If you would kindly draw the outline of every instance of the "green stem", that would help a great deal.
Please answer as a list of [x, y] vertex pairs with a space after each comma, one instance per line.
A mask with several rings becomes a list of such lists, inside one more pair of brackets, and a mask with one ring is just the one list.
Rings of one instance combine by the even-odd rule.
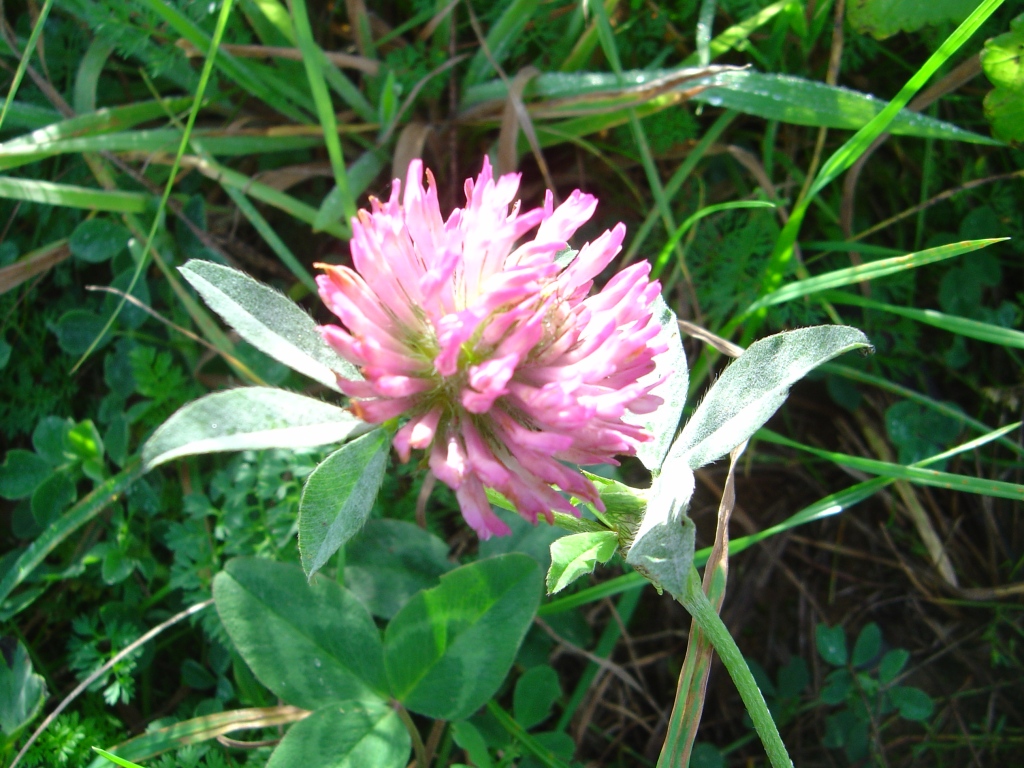
[[428, 760], [425, 746], [418, 729], [409, 712], [399, 702], [394, 702], [393, 707], [410, 736], [416, 760], [417, 768], [428, 768]]
[[721, 659], [734, 682], [764, 746], [773, 768], [792, 768], [793, 765], [765, 701], [741, 652], [718, 614], [704, 593], [698, 572], [694, 567], [687, 582], [685, 594], [676, 596], [693, 618], [695, 624], [711, 643]]

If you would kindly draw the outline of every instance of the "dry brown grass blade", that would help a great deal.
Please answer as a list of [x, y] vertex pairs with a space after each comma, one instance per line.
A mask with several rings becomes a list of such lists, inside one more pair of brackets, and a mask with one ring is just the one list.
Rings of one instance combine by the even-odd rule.
[[426, 141], [432, 130], [431, 125], [418, 121], [413, 121], [403, 127], [397, 139], [393, 153], [391, 172], [391, 179], [404, 179], [410, 162], [414, 159], [421, 158]]
[[[313, 712], [289, 705], [279, 705], [270, 707], [238, 709], [183, 721], [171, 726], [146, 733], [110, 748], [112, 753], [129, 752], [135, 761], [148, 759], [170, 750], [212, 739], [218, 739], [232, 732], [268, 728], [294, 723], [307, 717]], [[160, 748], [143, 754], [128, 751], [157, 740], [161, 734], [166, 734], [168, 738], [162, 742]], [[254, 746], [250, 742], [245, 746]]]
[[37, 275], [45, 272], [55, 265], [70, 257], [70, 251], [67, 239], [62, 239], [37, 250], [29, 254], [15, 263], [0, 269], [0, 295], [8, 292]]
[[[297, 48], [274, 46], [231, 44], [220, 44], [220, 50], [240, 58], [256, 58], [261, 59], [276, 58], [302, 62], [302, 53]], [[323, 51], [324, 56], [339, 68], [354, 69], [373, 76], [380, 72], [380, 62], [366, 57], [336, 52]], [[207, 55], [185, 39], [180, 39], [174, 44], [190, 58], [201, 58]]]
[[520, 125], [520, 111], [525, 111], [522, 107], [522, 97], [528, 82], [541, 72], [535, 67], [531, 66], [521, 69], [510, 82], [508, 88], [508, 95], [503, 113], [498, 140], [497, 165], [497, 174], [506, 174], [516, 171], [518, 167], [518, 153], [517, 148]]
[[[527, 109], [522, 99], [522, 93], [530, 79], [539, 74], [538, 70], [532, 66], [524, 67], [511, 82], [501, 65], [493, 56], [472, 6], [467, 1], [466, 6], [470, 22], [482, 51], [493, 68], [507, 87], [507, 95], [502, 113], [502, 137], [506, 134], [506, 122], [513, 119], [508, 116], [510, 107], [514, 114], [513, 127], [521, 128], [527, 140], [547, 188], [553, 192], [557, 204], [558, 195], [547, 163], [543, 155], [533, 122], [531, 114]], [[518, 164], [517, 158], [512, 164], [513, 170]], [[501, 141], [499, 137], [499, 154], [501, 151]]]
[[707, 344], [723, 354], [735, 358], [739, 357], [744, 351], [743, 347], [723, 338], [700, 326], [684, 320], [678, 319], [677, 321], [680, 329], [682, 332]]
[[[943, 580], [951, 587], [958, 588], [959, 584], [954, 568], [943, 543], [911, 484], [903, 480], [896, 480], [893, 485], [901, 499], [907, 516], [915, 527], [921, 540], [929, 554], [929, 558]], [[879, 459], [892, 463], [895, 459], [890, 448], [862, 411], [858, 410], [854, 415], [869, 446]]]

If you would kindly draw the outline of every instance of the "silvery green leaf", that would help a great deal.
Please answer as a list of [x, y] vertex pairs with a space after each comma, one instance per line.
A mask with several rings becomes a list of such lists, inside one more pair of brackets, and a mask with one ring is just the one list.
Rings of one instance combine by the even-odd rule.
[[193, 259], [178, 269], [184, 278], [192, 285], [208, 305], [215, 311], [250, 344], [285, 365], [338, 392], [336, 373], [350, 379], [362, 379], [354, 366], [342, 358], [323, 340], [312, 318], [301, 308], [282, 294], [237, 270], [211, 262]]
[[655, 471], [660, 468], [676, 434], [688, 391], [688, 367], [676, 316], [660, 295], [654, 303], [654, 314], [662, 328], [654, 343], [663, 342], [668, 346], [668, 350], [656, 358], [656, 370], [644, 377], [640, 381], [655, 381], [667, 375], [666, 380], [653, 389], [651, 393], [662, 398], [664, 402], [654, 412], [647, 414], [627, 414], [623, 419], [628, 423], [644, 427], [653, 439], [642, 444], [636, 455], [648, 470]]
[[728, 366], [697, 408], [672, 447], [666, 465], [673, 457], [684, 458], [688, 468], [696, 469], [718, 459], [749, 438], [770, 418], [786, 399], [791, 386], [819, 365], [845, 352], [859, 348], [870, 348], [870, 342], [860, 330], [846, 326], [816, 326], [773, 335], [755, 342], [737, 359]]
[[275, 448], [294, 448], [318, 446], [342, 441], [369, 428], [364, 422], [339, 407], [308, 397], [279, 389], [262, 387], [244, 387], [207, 395], [182, 407], [168, 418], [153, 434], [142, 448], [143, 466], [147, 471], [160, 464], [182, 456], [222, 451]]

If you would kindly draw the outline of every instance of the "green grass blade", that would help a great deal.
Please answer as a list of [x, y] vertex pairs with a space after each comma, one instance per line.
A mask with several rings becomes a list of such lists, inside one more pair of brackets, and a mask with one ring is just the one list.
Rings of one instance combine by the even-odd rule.
[[940, 246], [915, 253], [871, 262], [830, 272], [826, 274], [792, 282], [758, 299], [745, 310], [742, 316], [748, 316], [764, 308], [850, 284], [863, 282], [941, 261], [983, 248], [1008, 238], [989, 238]]
[[305, 0], [292, 0], [291, 6], [297, 43], [303, 59], [318, 118], [323, 129], [325, 142], [343, 212], [346, 220], [351, 220], [356, 214], [355, 201], [350, 193], [344, 157], [337, 128], [337, 122], [333, 105], [325, 83], [322, 64], [324, 60], [323, 52], [314, 42]]
[[122, 191], [107, 191], [86, 187], [29, 179], [0, 176], [0, 198], [29, 201], [53, 205], [99, 211], [138, 213], [145, 211], [151, 196], [146, 194]]
[[36, 130], [60, 120], [61, 114], [50, 108], [39, 105], [15, 101], [3, 98], [0, 102], [7, 110], [7, 124], [21, 129]]
[[[848, 89], [789, 75], [757, 72], [752, 70], [722, 72], [708, 79], [712, 85], [691, 98], [696, 101], [733, 109], [763, 118], [792, 124], [850, 130], [859, 130], [882, 113], [886, 107], [886, 102], [873, 96]], [[894, 134], [965, 142], [985, 145], [1002, 146], [1002, 142], [925, 115], [901, 110], [895, 113], [887, 130]]]
[[699, 66], [708, 66], [711, 60], [711, 54], [710, 45], [714, 18], [717, 8], [717, 0], [701, 0], [696, 27], [696, 53]]
[[[758, 29], [767, 23], [779, 13], [787, 8], [795, 0], [778, 0], [741, 22], [730, 27], [709, 42], [709, 62], [730, 50], [737, 49]], [[681, 66], [698, 66], [700, 62], [699, 52], [694, 52], [681, 62]]]
[[[255, 180], [244, 174], [211, 160], [200, 160], [196, 165], [197, 170], [224, 186], [229, 186], [242, 191], [252, 198], [268, 204], [311, 226], [315, 224], [318, 210], [281, 191]], [[321, 229], [341, 239], [350, 239], [351, 233], [346, 222], [335, 222]]]
[[[776, 290], [781, 284], [789, 269], [802, 221], [813, 198], [840, 174], [855, 163], [877, 137], [890, 128], [894, 119], [931, 77], [970, 37], [991, 14], [1002, 4], [1003, 0], [984, 0], [964, 22], [948, 37], [934, 54], [919, 68], [884, 109], [837, 150], [822, 166], [809, 189], [808, 194], [795, 205], [788, 221], [776, 242], [763, 276], [761, 293], [766, 294]], [[749, 323], [744, 333], [752, 338], [760, 323]], [[758, 310], [757, 317], [762, 319], [766, 310]]]
[[[93, 152], [169, 153], [175, 151], [181, 139], [181, 131], [176, 129], [155, 129], [149, 130], [119, 132], [55, 140], [43, 140], [36, 144], [22, 142], [13, 146], [0, 145], [0, 170], [9, 170], [61, 154], [75, 154]], [[221, 131], [194, 131], [206, 151], [215, 156], [250, 156], [318, 147], [322, 145], [320, 136], [288, 135], [239, 135]]]
[[[916, 484], [1014, 500], [1024, 501], [1024, 485], [1001, 481], [991, 480], [929, 469], [916, 465], [907, 466], [814, 448], [789, 439], [763, 428], [756, 435], [766, 441], [795, 448], [835, 463], [894, 480], [905, 480]], [[1018, 423], [1008, 429], [1018, 429]]]
[[898, 306], [873, 300], [854, 294], [838, 291], [828, 291], [823, 298], [833, 303], [852, 305], [892, 313], [962, 336], [1002, 346], [1024, 349], [1024, 332], [959, 316], [951, 315], [934, 310]]
[[[668, 199], [673, 199], [710, 149], [739, 114], [727, 109], [710, 127], [676, 170], [665, 186], [665, 194]], [[643, 245], [657, 221], [657, 210], [651, 210], [629, 244], [624, 260], [625, 264], [632, 262]]]
[[76, 363], [71, 372], [76, 371], [88, 357], [111, 328], [126, 301], [126, 296], [131, 295], [138, 280], [144, 271], [153, 242], [161, 222], [181, 163], [181, 159], [185, 152], [209, 83], [217, 53], [233, 8], [234, 0], [223, 0], [211, 43], [205, 59], [199, 82], [177, 152], [144, 245], [137, 260], [135, 271], [127, 289], [101, 331]]
[[[982, 422], [969, 416], [958, 409], [908, 388], [885, 379], [860, 370], [836, 363], [830, 362], [819, 367], [820, 371], [833, 374], [874, 386], [914, 402], [964, 424], [979, 432], [989, 433], [991, 428]], [[1024, 446], [1004, 437], [997, 437], [997, 441], [1004, 447], [1016, 453], [1020, 456], [1024, 456]]]
[[27, 69], [32, 53], [35, 49], [49, 13], [53, 5], [53, 0], [45, 0], [45, 1], [33, 26], [31, 33], [23, 51], [9, 88], [7, 97], [4, 101], [3, 106], [0, 110], [0, 129], [2, 127], [7, 115], [9, 108], [12, 103]]
[[226, 184], [222, 187], [245, 217], [279, 258], [303, 285], [313, 293], [318, 290], [312, 276], [278, 235], [258, 210], [240, 190]]
[[10, 568], [0, 577], [0, 604], [39, 566], [50, 553], [76, 531], [117, 500], [142, 473], [138, 459], [132, 459], [121, 472], [105, 481], [49, 525], [20, 555]]
[[726, 210], [758, 208], [776, 208], [773, 203], [762, 201], [735, 201], [707, 206], [688, 217], [672, 234], [654, 261], [654, 266], [651, 273], [651, 280], [656, 279], [660, 276], [668, 262], [674, 247], [697, 221], [707, 216]]
[[500, 65], [531, 19], [539, 6], [539, 0], [512, 0], [497, 21], [488, 31], [485, 40], [490, 56], [480, 46], [471, 61], [462, 81], [464, 87], [478, 83], [493, 72], [492, 59]]
[[[312, 102], [303, 91], [296, 89], [293, 84], [285, 81], [269, 66], [245, 62], [226, 54], [221, 54], [216, 57], [218, 69], [245, 91], [251, 94], [283, 115], [299, 123], [305, 123], [308, 118], [302, 110], [315, 111]], [[137, 0], [145, 7], [160, 17], [175, 31], [200, 51], [211, 51], [212, 40], [195, 24], [175, 7], [163, 0]]]
[[76, 75], [73, 94], [72, 105], [77, 114], [96, 112], [96, 93], [99, 80], [106, 63], [115, 49], [108, 43], [97, 36], [90, 44], [80, 62]]
[[101, 109], [94, 112], [51, 123], [28, 134], [10, 139], [0, 145], [0, 156], [16, 152], [30, 152], [47, 144], [69, 139], [129, 129], [140, 123], [159, 118], [170, 112], [176, 112], [188, 108], [192, 103], [192, 97], [178, 97], [158, 100], [138, 102], [125, 106]]

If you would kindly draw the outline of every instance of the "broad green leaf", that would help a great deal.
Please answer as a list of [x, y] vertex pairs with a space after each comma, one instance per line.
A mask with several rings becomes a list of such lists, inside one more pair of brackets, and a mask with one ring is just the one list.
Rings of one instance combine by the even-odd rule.
[[57, 466], [64, 464], [67, 460], [65, 453], [65, 437], [75, 425], [73, 419], [54, 416], [47, 416], [36, 425], [32, 435], [32, 443], [37, 453], [52, 465]]
[[96, 349], [106, 345], [112, 338], [112, 334], [108, 331], [104, 333], [106, 320], [88, 309], [75, 308], [63, 313], [52, 328], [56, 335], [58, 343], [62, 350], [73, 355], [78, 355], [88, 350], [95, 340], [103, 334], [96, 345]]
[[981, 54], [982, 69], [995, 88], [984, 99], [985, 114], [992, 126], [994, 136], [1005, 141], [1017, 143], [1024, 141], [1024, 14], [1011, 21], [1010, 31], [986, 41]]
[[86, 461], [102, 459], [105, 450], [101, 436], [91, 420], [86, 419], [76, 425], [64, 435], [64, 448], [66, 455], [81, 461]]
[[411, 742], [409, 734], [396, 712], [383, 701], [357, 702], [339, 702], [322, 708], [290, 727], [288, 731], [267, 762], [267, 768], [393, 768], [403, 768], [409, 761]]
[[418, 594], [403, 607], [388, 626], [385, 635], [385, 664], [393, 695], [410, 710], [433, 718], [455, 720], [466, 718], [493, 696], [507, 675], [523, 638], [535, 615], [541, 598], [542, 576], [536, 561], [526, 555], [510, 554], [472, 563], [443, 575], [439, 586]]
[[452, 737], [456, 744], [466, 752], [473, 766], [477, 768], [492, 768], [493, 764], [489, 752], [487, 743], [480, 731], [468, 720], [462, 720], [452, 724]]
[[411, 597], [421, 590], [437, 586], [440, 576], [455, 567], [448, 559], [448, 544], [412, 523], [398, 520], [376, 519], [367, 521], [365, 525], [346, 545], [344, 584], [363, 601], [374, 615], [386, 619], [392, 618]]
[[513, 699], [513, 713], [516, 720], [523, 728], [529, 730], [545, 721], [549, 716], [553, 705], [562, 694], [558, 674], [552, 667], [545, 664], [528, 669], [518, 680], [515, 687]]
[[4, 462], [0, 467], [0, 496], [11, 501], [28, 497], [49, 477], [52, 470], [48, 462], [43, 458], [35, 453], [21, 449], [13, 449], [7, 452]]
[[74, 483], [70, 480], [65, 472], [55, 472], [36, 488], [31, 497], [31, 508], [33, 516], [40, 527], [45, 528], [57, 519], [77, 498], [77, 493]]
[[958, 23], [963, 21], [977, 5], [977, 0], [853, 0], [846, 5], [846, 19], [857, 32], [864, 34], [869, 34], [879, 40], [887, 38], [900, 32], [914, 32], [924, 27], [953, 22]]
[[0, 657], [0, 730], [9, 738], [18, 732], [38, 714], [46, 697], [46, 689], [43, 677], [33, 672], [32, 663], [22, 642], [17, 642], [11, 651], [5, 650]]
[[791, 386], [820, 364], [850, 350], [870, 347], [869, 341], [860, 330], [845, 326], [817, 326], [773, 335], [755, 342], [722, 373], [695, 411], [670, 451], [670, 456], [685, 456], [688, 467], [696, 469], [719, 458], [747, 439], [769, 419], [785, 400]]
[[655, 359], [656, 369], [640, 381], [656, 381], [664, 377], [668, 377], [651, 392], [665, 401], [654, 412], [647, 414], [637, 414], [627, 413], [624, 420], [630, 423], [643, 426], [651, 436], [651, 440], [642, 444], [637, 451], [637, 456], [647, 469], [654, 471], [661, 467], [677, 431], [688, 391], [688, 366], [675, 313], [668, 306], [660, 295], [654, 304], [654, 313], [663, 328], [652, 343], [665, 343], [669, 349]]
[[910, 657], [909, 651], [902, 649], [895, 649], [886, 653], [881, 660], [878, 671], [879, 681], [883, 684], [891, 683], [901, 673]]
[[338, 392], [337, 373], [349, 379], [362, 379], [355, 368], [339, 356], [323, 339], [309, 315], [288, 298], [237, 270], [210, 262], [191, 260], [178, 270], [212, 308], [249, 343], [280, 362]]
[[308, 577], [312, 577], [362, 526], [371, 511], [384, 476], [389, 446], [388, 431], [377, 429], [349, 443], [326, 458], [308, 477], [300, 499], [298, 524], [299, 548], [303, 567]]
[[852, 664], [856, 667], [864, 667], [874, 660], [881, 651], [882, 639], [881, 631], [876, 623], [871, 622], [862, 629], [855, 642], [851, 660]]
[[279, 389], [260, 387], [243, 387], [207, 395], [182, 407], [158, 428], [142, 447], [142, 459], [146, 470], [181, 456], [214, 452], [274, 448], [294, 448], [324, 445], [342, 441], [366, 428], [363, 422], [339, 407], [308, 397]]
[[898, 711], [903, 718], [914, 721], [926, 721], [934, 711], [934, 702], [928, 694], [919, 688], [906, 686], [896, 686], [886, 691], [885, 695]]
[[819, 696], [821, 702], [825, 704], [834, 705], [842, 704], [850, 693], [853, 687], [853, 677], [847, 668], [843, 667], [831, 671], [826, 677]]
[[124, 226], [105, 218], [90, 218], [78, 224], [70, 236], [68, 243], [72, 255], [85, 262], [98, 263], [109, 260], [124, 250], [131, 234]]
[[841, 625], [831, 628], [824, 624], [818, 624], [815, 632], [816, 646], [820, 656], [831, 666], [844, 667], [849, 659], [845, 633]]
[[236, 648], [258, 679], [285, 702], [308, 709], [318, 709], [346, 699], [376, 701], [387, 692], [380, 635], [369, 613], [356, 597], [333, 581], [322, 577], [308, 582], [300, 567], [257, 558], [240, 558], [231, 561], [214, 579], [213, 592], [218, 613]]
[[618, 546], [618, 535], [613, 531], [608, 530], [573, 534], [561, 537], [551, 544], [551, 565], [547, 573], [546, 584], [548, 595], [560, 591], [577, 579], [592, 572], [598, 563], [606, 563], [615, 553]]

